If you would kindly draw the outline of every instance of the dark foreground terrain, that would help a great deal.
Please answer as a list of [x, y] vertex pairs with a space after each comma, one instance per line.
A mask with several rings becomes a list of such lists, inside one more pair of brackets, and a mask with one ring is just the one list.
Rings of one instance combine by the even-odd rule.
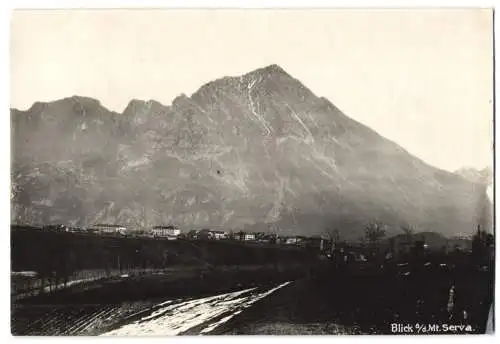
[[[218, 242], [178, 242], [89, 237], [79, 237], [74, 240], [69, 236], [22, 233], [14, 236], [13, 275], [11, 330], [14, 335], [115, 335], [119, 336], [225, 334], [472, 334], [485, 333], [494, 291], [494, 263], [492, 246], [482, 239], [489, 238], [478, 232], [469, 251], [455, 250], [449, 253], [427, 251], [422, 242], [415, 244], [413, 250], [395, 258], [382, 252], [370, 255], [370, 250], [365, 252], [368, 259], [348, 255], [356, 248], [346, 246], [325, 255], [306, 249]], [[67, 283], [65, 276], [77, 276], [83, 271], [104, 271], [104, 276], [79, 283]], [[66, 243], [73, 249], [58, 251], [59, 257], [48, 255], [42, 239], [49, 248], [64, 248]], [[65, 271], [64, 255], [75, 256], [77, 264]]]
[[[421, 281], [410, 276], [398, 279], [370, 276], [332, 276], [322, 279], [306, 279], [298, 281], [278, 291], [238, 317], [231, 320], [215, 330], [212, 334], [244, 335], [248, 334], [265, 335], [349, 334], [477, 334], [484, 333], [491, 300], [492, 287], [487, 275], [464, 275], [460, 280], [455, 280], [456, 297], [452, 306], [448, 308], [450, 280], [443, 276]], [[410, 325], [411, 329], [404, 333], [394, 327], [396, 325]], [[466, 326], [452, 329], [451, 325]], [[464, 319], [464, 310], [467, 314]]]
[[[411, 269], [400, 274], [368, 271], [334, 269], [325, 265], [320, 268], [289, 267], [280, 271], [273, 268], [217, 269], [202, 274], [198, 271], [181, 275], [162, 275], [122, 279], [99, 284], [96, 288], [81, 292], [64, 291], [48, 296], [33, 298], [16, 303], [12, 310], [12, 333], [21, 335], [173, 335], [219, 334], [223, 335], [256, 334], [295, 335], [318, 334], [402, 334], [393, 325], [410, 325], [412, 329], [406, 334], [473, 334], [484, 333], [493, 291], [492, 274], [482, 271], [443, 271], [429, 265], [426, 270]], [[450, 290], [453, 286], [454, 293], [450, 304]], [[451, 325], [465, 326], [452, 328]]]
[[[12, 317], [11, 329], [14, 335], [98, 335], [112, 330], [143, 315], [152, 312], [166, 302], [175, 302], [180, 303], [230, 293], [234, 293], [251, 288], [258, 288], [263, 293], [277, 285], [300, 278], [307, 273], [304, 266], [290, 264], [277, 266], [272, 265], [220, 267], [183, 270], [157, 273], [153, 275], [129, 276], [127, 275], [73, 286], [50, 293], [46, 293], [13, 302], [11, 311]], [[168, 313], [173, 322], [177, 322], [177, 316], [182, 314]], [[178, 318], [178, 322], [182, 323], [182, 318]]]

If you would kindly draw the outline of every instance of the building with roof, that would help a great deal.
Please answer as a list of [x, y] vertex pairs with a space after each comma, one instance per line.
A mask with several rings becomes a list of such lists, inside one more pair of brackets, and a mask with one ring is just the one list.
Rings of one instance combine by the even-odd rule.
[[127, 230], [127, 228], [123, 226], [119, 225], [111, 224], [97, 224], [89, 228], [89, 230], [100, 234], [126, 234]]
[[170, 238], [172, 239], [176, 238], [181, 234], [181, 230], [178, 228], [174, 226], [156, 226], [152, 228], [151, 233], [154, 237]]

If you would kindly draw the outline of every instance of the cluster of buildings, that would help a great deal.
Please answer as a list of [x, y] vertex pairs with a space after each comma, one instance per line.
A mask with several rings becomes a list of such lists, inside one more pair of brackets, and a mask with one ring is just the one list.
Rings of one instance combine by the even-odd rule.
[[228, 240], [237, 241], [254, 242], [267, 243], [302, 246], [316, 246], [319, 248], [322, 244], [322, 239], [319, 237], [291, 236], [283, 236], [271, 233], [259, 232], [246, 232], [242, 231], [236, 232], [230, 232], [218, 230], [202, 229], [200, 230], [192, 230], [187, 233], [185, 237], [186, 239], [195, 240]]
[[258, 233], [248, 233], [242, 232], [234, 233], [226, 231], [220, 230], [203, 229], [199, 230], [193, 230], [189, 231], [186, 235], [186, 239], [195, 240], [227, 240], [250, 241], [257, 241], [258, 238], [263, 238], [258, 235]]
[[172, 240], [178, 239], [197, 240], [225, 240], [249, 242], [270, 243], [274, 244], [291, 245], [309, 247], [311, 246], [319, 248], [323, 247], [323, 240], [319, 237], [291, 236], [280, 236], [276, 234], [261, 232], [248, 232], [242, 231], [236, 232], [211, 229], [207, 229], [191, 230], [183, 234], [178, 227], [172, 225], [166, 226], [156, 226], [146, 229], [132, 229], [125, 226], [113, 224], [97, 224], [84, 228], [79, 228], [62, 225], [56, 225], [46, 226], [41, 229], [48, 231], [63, 232], [86, 233], [90, 233], [98, 235], [111, 235], [135, 237], [141, 237], [160, 238]]
[[96, 224], [94, 225], [83, 228], [74, 227], [62, 225], [54, 225], [44, 226], [42, 230], [54, 232], [63, 232], [86, 233], [90, 233], [100, 235], [109, 235], [132, 236], [139, 236], [160, 237], [172, 239], [179, 237], [181, 230], [174, 226], [156, 226], [146, 230], [137, 230], [131, 229], [125, 226], [113, 224]]
[[150, 232], [153, 237], [158, 237], [172, 239], [176, 239], [180, 236], [181, 232], [182, 231], [178, 228], [174, 226], [154, 226]]

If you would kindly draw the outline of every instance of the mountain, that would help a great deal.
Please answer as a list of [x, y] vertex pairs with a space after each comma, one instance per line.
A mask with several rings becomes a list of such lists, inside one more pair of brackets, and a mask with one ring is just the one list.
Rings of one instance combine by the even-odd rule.
[[477, 169], [470, 167], [463, 167], [454, 172], [459, 175], [472, 182], [477, 183], [489, 185], [493, 184], [493, 172], [490, 167], [486, 167], [482, 169]]
[[349, 118], [327, 99], [315, 96], [311, 91], [276, 64], [236, 77], [226, 77], [207, 83], [191, 96], [179, 95], [169, 107], [154, 101], [132, 100], [122, 114], [110, 111], [93, 99], [76, 96], [47, 103], [36, 103], [27, 111], [11, 110], [12, 162], [12, 222], [20, 224], [67, 223], [84, 226], [99, 222], [141, 226], [175, 224], [184, 228], [221, 227], [234, 230], [263, 230], [270, 228], [279, 232], [312, 235], [337, 227], [345, 238], [358, 238], [369, 221], [382, 221], [395, 233], [402, 223], [447, 234], [472, 231], [476, 224], [488, 222], [491, 216], [483, 209], [490, 209], [483, 185], [467, 181], [463, 177], [430, 166], [369, 128]]

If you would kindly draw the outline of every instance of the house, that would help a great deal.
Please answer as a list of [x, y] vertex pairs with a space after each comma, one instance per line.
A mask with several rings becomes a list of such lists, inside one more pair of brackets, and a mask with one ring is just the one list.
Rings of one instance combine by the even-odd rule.
[[66, 226], [65, 229], [66, 232], [77, 233], [85, 232], [86, 231], [82, 228], [77, 227], [73, 226]]
[[176, 239], [181, 233], [180, 229], [174, 226], [155, 226], [151, 231], [151, 232], [154, 237], [161, 237], [165, 238]]
[[186, 233], [186, 238], [189, 240], [197, 240], [199, 237], [198, 232], [200, 231], [196, 230], [190, 230], [190, 231]]
[[212, 239], [217, 240], [221, 240], [228, 239], [229, 236], [227, 232], [223, 231], [211, 231], [212, 235]]
[[123, 226], [119, 225], [107, 224], [98, 224], [88, 229], [99, 234], [126, 234], [127, 230], [127, 228]]
[[187, 236], [193, 239], [214, 240], [224, 240], [229, 238], [229, 233], [225, 231], [214, 230], [206, 229], [201, 229], [203, 230], [195, 231], [190, 231]]
[[238, 240], [245, 241], [255, 241], [256, 239], [256, 237], [255, 233], [248, 233], [241, 231], [236, 235], [236, 239]]
[[255, 233], [247, 233], [243, 231], [241, 231], [234, 235], [234, 237], [236, 240], [245, 241], [255, 241], [256, 239]]
[[318, 237], [320, 238], [319, 248], [320, 252], [332, 251], [331, 250], [333, 244], [334, 244], [330, 238], [326, 236], [322, 236]]
[[285, 244], [290, 245], [297, 245], [301, 243], [305, 238], [297, 236], [293, 236], [295, 237], [290, 237], [286, 238], [285, 243]]
[[211, 230], [209, 229], [202, 229], [198, 231], [197, 230], [196, 237], [197, 235], [197, 239], [206, 240], [207, 240], [213, 239], [213, 234]]
[[243, 239], [245, 241], [252, 241], [256, 240], [256, 237], [254, 233], [245, 233]]

